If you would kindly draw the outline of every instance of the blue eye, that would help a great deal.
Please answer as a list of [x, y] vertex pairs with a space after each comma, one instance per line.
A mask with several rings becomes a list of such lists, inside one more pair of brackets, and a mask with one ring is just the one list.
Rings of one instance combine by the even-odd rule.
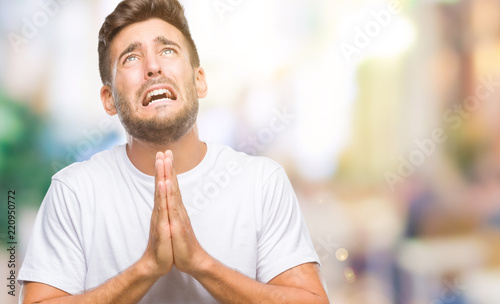
[[175, 53], [175, 50], [172, 48], [166, 48], [162, 50], [161, 53], [162, 54], [168, 54]]
[[130, 55], [126, 57], [124, 62], [128, 62], [130, 61], [137, 60], [137, 56], [135, 55]]

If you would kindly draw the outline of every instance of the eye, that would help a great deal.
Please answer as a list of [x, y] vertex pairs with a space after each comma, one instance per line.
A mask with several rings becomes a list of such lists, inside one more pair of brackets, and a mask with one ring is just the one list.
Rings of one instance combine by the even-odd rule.
[[129, 61], [134, 61], [138, 59], [138, 56], [134, 54], [132, 54], [128, 55], [124, 60], [124, 63], [131, 62]]
[[172, 48], [168, 47], [166, 48], [165, 48], [162, 50], [160, 54], [172, 54], [177, 52]]

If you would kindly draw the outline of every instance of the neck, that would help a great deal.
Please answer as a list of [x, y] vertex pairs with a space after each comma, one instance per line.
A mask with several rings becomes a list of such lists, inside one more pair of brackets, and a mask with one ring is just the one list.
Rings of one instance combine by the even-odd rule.
[[139, 140], [128, 135], [126, 151], [129, 158], [133, 165], [139, 170], [145, 174], [152, 176], [155, 176], [155, 161], [157, 152], [164, 152], [168, 150], [172, 151], [174, 158], [174, 168], [177, 174], [181, 174], [190, 170], [197, 166], [203, 159], [207, 151], [207, 147], [205, 143], [199, 140], [196, 123], [182, 138], [175, 142], [171, 143], [163, 143], [159, 144], [146, 142]]

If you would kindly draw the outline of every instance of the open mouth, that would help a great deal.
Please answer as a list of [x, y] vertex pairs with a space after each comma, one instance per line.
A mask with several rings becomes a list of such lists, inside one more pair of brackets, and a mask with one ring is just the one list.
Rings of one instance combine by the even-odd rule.
[[143, 101], [143, 106], [147, 106], [158, 102], [175, 100], [178, 98], [177, 97], [170, 89], [166, 88], [159, 88], [161, 89], [152, 90], [147, 94]]

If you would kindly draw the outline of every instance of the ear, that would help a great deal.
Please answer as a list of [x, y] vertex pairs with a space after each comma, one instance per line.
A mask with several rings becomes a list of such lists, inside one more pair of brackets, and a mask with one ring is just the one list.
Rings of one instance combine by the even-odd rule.
[[206, 97], [208, 89], [204, 69], [200, 67], [199, 67], [195, 69], [195, 81], [197, 92], [197, 94], [198, 98], [202, 98]]
[[107, 113], [112, 116], [113, 115], [117, 114], [117, 113], [114, 101], [111, 87], [108, 85], [104, 85], [101, 89], [100, 94], [101, 100], [103, 104], [103, 106], [106, 112]]

